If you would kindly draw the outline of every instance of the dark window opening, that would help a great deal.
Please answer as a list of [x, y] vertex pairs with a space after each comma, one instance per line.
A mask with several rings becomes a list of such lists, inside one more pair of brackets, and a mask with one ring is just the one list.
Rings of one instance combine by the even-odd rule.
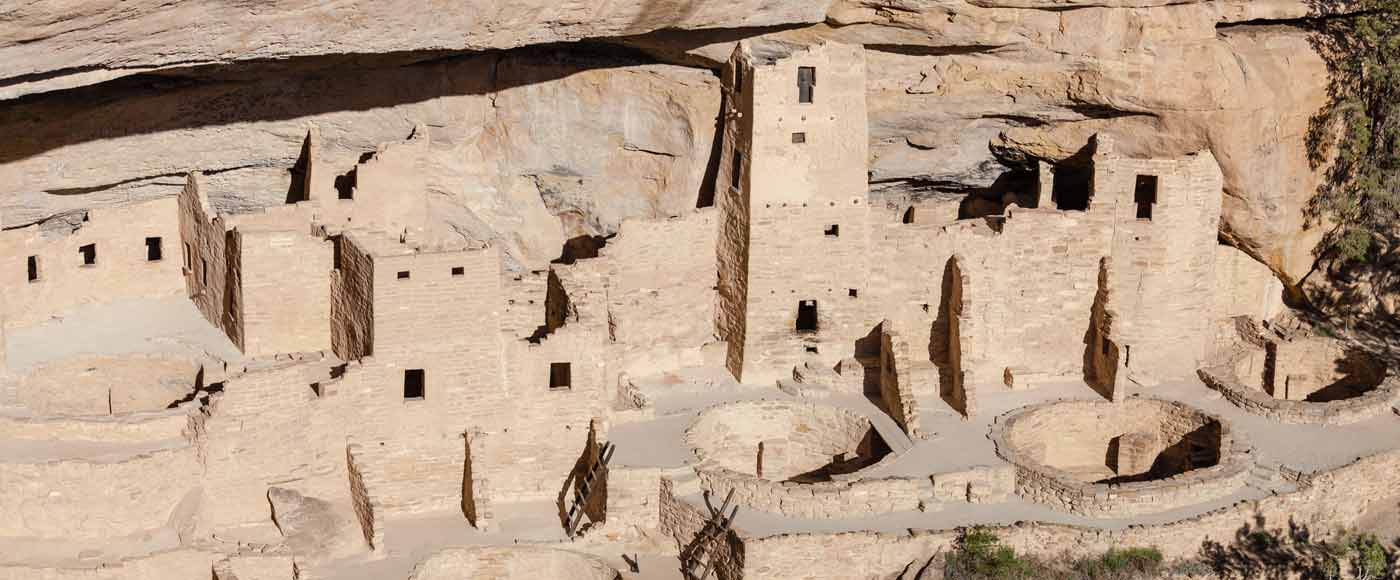
[[82, 256], [83, 261], [83, 265], [95, 265], [97, 253], [95, 244], [88, 244], [80, 247], [79, 251]]
[[1134, 197], [1134, 201], [1136, 205], [1136, 219], [1152, 220], [1153, 207], [1157, 201], [1158, 183], [1158, 177], [1154, 175], [1138, 175], [1136, 179]]
[[1054, 169], [1052, 184], [1052, 198], [1057, 209], [1064, 211], [1084, 211], [1088, 209], [1090, 203], [1092, 178], [1093, 174], [1092, 169], [1085, 167], [1058, 166]]
[[27, 263], [27, 278], [29, 282], [36, 282], [39, 278], [39, 271], [38, 256], [28, 256]]
[[839, 237], [839, 224], [833, 224], [828, 227], [824, 230], [824, 234], [829, 237]]
[[187, 271], [191, 269], [191, 249], [190, 244], [186, 242], [183, 245], [183, 257], [184, 267]]
[[147, 259], [147, 261], [158, 261], [163, 258], [162, 243], [162, 239], [159, 237], [147, 237], [145, 240]]
[[806, 346], [805, 349], [806, 352], [815, 354], [819, 354], [819, 350], [818, 347], [814, 346]]
[[556, 390], [571, 389], [571, 363], [551, 363], [550, 368], [549, 389]]
[[815, 71], [815, 67], [798, 67], [798, 75], [799, 103], [812, 103], [814, 99]]
[[852, 298], [854, 298], [858, 297], [858, 289], [857, 289], [851, 288], [853, 289], [848, 289], [848, 296]]
[[902, 219], [902, 224], [913, 224], [915, 221], [915, 208], [911, 206], [904, 213]]
[[410, 271], [397, 271], [397, 279], [403, 280], [410, 278]]
[[734, 69], [733, 86], [736, 93], [742, 92], [743, 82], [743, 65], [736, 63]]
[[1101, 350], [1102, 354], [1106, 356], [1110, 354], [1110, 342], [1106, 339], [1101, 339]]
[[451, 276], [464, 276], [465, 272], [465, 267], [451, 267]]
[[737, 189], [741, 187], [741, 177], [743, 157], [742, 153], [736, 149], [732, 154], [731, 173], [731, 187]]
[[803, 300], [799, 302], [798, 313], [795, 326], [796, 332], [814, 332], [818, 331], [818, 313], [816, 300]]
[[796, 132], [792, 134], [791, 139], [792, 143], [797, 144], [801, 144], [806, 142], [806, 136], [805, 132]]
[[338, 235], [331, 237], [333, 253], [333, 268], [339, 271], [342, 267], [342, 261], [343, 257], [342, 250], [343, 237]]
[[405, 400], [421, 400], [425, 398], [425, 371], [422, 369], [406, 369], [404, 372], [403, 387], [403, 396]]
[[201, 261], [201, 284], [207, 286], [208, 282], [208, 265], [207, 261]]

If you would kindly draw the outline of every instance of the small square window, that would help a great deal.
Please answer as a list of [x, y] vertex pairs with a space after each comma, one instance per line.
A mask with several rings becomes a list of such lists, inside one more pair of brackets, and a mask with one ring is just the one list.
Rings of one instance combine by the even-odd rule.
[[839, 237], [839, 224], [833, 224], [828, 227], [824, 230], [824, 234], [828, 237]]
[[853, 289], [848, 289], [848, 296], [852, 298], [857, 298], [858, 296], [858, 289], [857, 289], [851, 288]]
[[550, 369], [549, 386], [550, 390], [564, 390], [571, 389], [571, 363], [562, 362], [550, 363]]
[[456, 267], [451, 267], [451, 276], [464, 276], [465, 272], [465, 268], [460, 266]]
[[423, 400], [425, 397], [425, 371], [422, 369], [406, 369], [404, 372], [403, 385], [403, 398], [406, 400]]
[[147, 261], [158, 261], [162, 260], [163, 256], [162, 239], [159, 237], [145, 237], [146, 253], [146, 257]]
[[39, 265], [37, 256], [28, 256], [27, 261], [27, 278], [29, 282], [35, 282], [39, 280]]
[[400, 280], [410, 279], [410, 271], [398, 271], [396, 277]]
[[797, 144], [801, 144], [806, 142], [806, 136], [805, 132], [796, 132], [792, 134], [791, 139], [792, 143]]
[[818, 347], [814, 346], [806, 346], [804, 350], [808, 353], [819, 354], [819, 350]]
[[83, 264], [87, 266], [95, 265], [97, 257], [96, 244], [88, 244], [80, 247], [79, 251], [82, 256]]

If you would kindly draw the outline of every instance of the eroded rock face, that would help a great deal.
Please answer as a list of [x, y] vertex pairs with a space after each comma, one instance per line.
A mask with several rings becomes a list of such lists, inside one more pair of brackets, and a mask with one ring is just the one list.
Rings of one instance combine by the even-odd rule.
[[[1304, 28], [1270, 22], [1316, 16], [1308, 0], [746, 0], [739, 2], [636, 0], [606, 3], [473, 1], [433, 11], [391, 2], [352, 2], [327, 9], [318, 3], [184, 3], [175, 8], [59, 2], [15, 9], [0, 20], [0, 94], [0, 129], [12, 138], [0, 155], [0, 223], [9, 228], [97, 205], [170, 194], [182, 184], [181, 171], [201, 169], [220, 209], [236, 211], [283, 202], [306, 129], [318, 125], [325, 138], [320, 166], [341, 174], [380, 142], [402, 140], [419, 121], [432, 131], [433, 158], [428, 182], [438, 211], [462, 236], [503, 242], [515, 267], [533, 267], [557, 256], [563, 239], [613, 233], [622, 218], [668, 216], [695, 205], [712, 167], [719, 94], [714, 74], [739, 40], [761, 36], [831, 39], [867, 47], [873, 200], [994, 193], [1039, 159], [1060, 160], [1075, 154], [1093, 133], [1108, 133], [1128, 155], [1173, 156], [1208, 148], [1220, 162], [1227, 190], [1221, 237], [1267, 265], [1292, 285], [1309, 273], [1322, 226], [1307, 223], [1302, 212], [1320, 177], [1308, 164], [1305, 137], [1309, 120], [1326, 100], [1327, 71]], [[460, 52], [584, 39], [596, 42], [500, 52]], [[151, 69], [162, 71], [65, 91], [57, 90]]]

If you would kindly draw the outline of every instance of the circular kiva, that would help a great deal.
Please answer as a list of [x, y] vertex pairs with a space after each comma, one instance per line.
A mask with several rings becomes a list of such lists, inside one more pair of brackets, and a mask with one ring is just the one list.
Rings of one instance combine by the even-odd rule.
[[408, 580], [463, 580], [488, 578], [502, 580], [535, 580], [549, 578], [565, 578], [581, 580], [620, 580], [621, 576], [618, 571], [594, 556], [554, 548], [513, 546], [507, 547], [454, 548], [437, 552], [418, 564], [410, 575]]
[[1343, 342], [1323, 337], [1309, 337], [1269, 343], [1263, 348], [1245, 343], [1223, 353], [1199, 369], [1198, 374], [1203, 381], [1241, 409], [1279, 422], [1297, 424], [1345, 425], [1388, 414], [1394, 401], [1400, 397], [1400, 378], [1387, 376], [1387, 367], [1377, 357], [1350, 347]]
[[896, 478], [875, 479], [861, 478], [861, 471], [893, 455], [865, 417], [836, 407], [781, 400], [766, 400], [725, 404], [703, 411], [686, 433], [687, 440], [700, 462], [695, 466], [702, 488], [723, 498], [733, 489], [737, 503], [750, 508], [800, 517], [837, 518], [918, 509], [920, 481]]
[[1059, 401], [1022, 408], [1000, 422], [992, 437], [999, 455], [1017, 467], [1017, 493], [1023, 497], [1067, 512], [1094, 517], [1122, 517], [1156, 513], [1213, 500], [1232, 494], [1245, 484], [1251, 465], [1249, 450], [1224, 420], [1179, 402], [1134, 397], [1125, 401]]
[[121, 415], [138, 412], [162, 410], [186, 397], [196, 389], [200, 374], [200, 364], [189, 358], [134, 354], [118, 356], [80, 356], [56, 361], [33, 369], [19, 379], [18, 399], [14, 405], [36, 415], [55, 416]]

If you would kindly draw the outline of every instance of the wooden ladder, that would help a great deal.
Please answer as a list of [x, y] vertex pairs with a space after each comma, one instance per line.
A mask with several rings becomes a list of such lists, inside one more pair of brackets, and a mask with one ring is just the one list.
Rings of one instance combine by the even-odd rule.
[[576, 488], [572, 504], [566, 516], [566, 533], [572, 539], [575, 535], [577, 526], [580, 524], [585, 513], [585, 508], [593, 490], [592, 485], [597, 477], [605, 470], [615, 450], [615, 446], [609, 442], [605, 442], [599, 452], [599, 459], [589, 470], [580, 486]]
[[[711, 550], [706, 550], [726, 533], [730, 528], [738, 509], [736, 504], [731, 511], [729, 508], [735, 491], [731, 487], [718, 511], [706, 502], [711, 515], [689, 548], [682, 555], [682, 570], [686, 580], [707, 580], [714, 571]], [[729, 510], [729, 515], [725, 515], [725, 510]]]

